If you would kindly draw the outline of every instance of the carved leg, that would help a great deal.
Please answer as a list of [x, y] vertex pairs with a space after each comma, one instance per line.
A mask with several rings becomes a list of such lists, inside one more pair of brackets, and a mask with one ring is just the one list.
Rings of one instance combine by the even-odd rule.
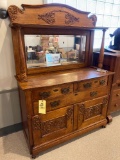
[[109, 115], [107, 117], [107, 123], [113, 122], [112, 121], [112, 117], [113, 116]]

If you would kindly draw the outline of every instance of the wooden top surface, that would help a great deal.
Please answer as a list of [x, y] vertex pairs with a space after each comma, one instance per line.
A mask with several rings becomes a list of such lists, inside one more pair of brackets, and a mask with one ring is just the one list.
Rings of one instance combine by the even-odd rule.
[[36, 75], [32, 76], [28, 76], [28, 81], [26, 82], [18, 82], [18, 86], [19, 85], [21, 89], [25, 90], [28, 89], [32, 89], [41, 87], [45, 87], [57, 85], [68, 83], [80, 81], [87, 80], [95, 78], [100, 78], [98, 77], [106, 76], [111, 74], [115, 74], [112, 72], [107, 71], [106, 73], [102, 72], [98, 72], [96, 69], [92, 68], [83, 68], [85, 69], [69, 70], [57, 72], [54, 72], [47, 74]]

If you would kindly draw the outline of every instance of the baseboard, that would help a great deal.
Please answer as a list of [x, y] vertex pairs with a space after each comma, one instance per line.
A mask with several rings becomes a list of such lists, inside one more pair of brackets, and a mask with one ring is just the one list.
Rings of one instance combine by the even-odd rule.
[[18, 123], [16, 124], [2, 128], [0, 130], [0, 137], [13, 133], [18, 131], [22, 130], [22, 123]]

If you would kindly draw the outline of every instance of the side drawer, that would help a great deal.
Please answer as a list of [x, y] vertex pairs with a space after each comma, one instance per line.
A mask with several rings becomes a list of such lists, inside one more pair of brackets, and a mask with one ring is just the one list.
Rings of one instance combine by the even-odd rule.
[[111, 107], [110, 112], [115, 112], [120, 110], [120, 98], [119, 100], [115, 100], [111, 102], [111, 106], [110, 109]]
[[71, 83], [67, 83], [69, 84], [65, 84], [57, 86], [42, 88], [40, 88], [32, 90], [32, 100], [34, 101], [42, 99], [48, 99], [53, 97], [57, 97], [61, 95], [66, 95], [73, 92], [73, 84]]
[[116, 90], [114, 90], [112, 94], [112, 101], [116, 100], [120, 100], [120, 89]]
[[[105, 87], [97, 88], [93, 90], [78, 92], [76, 93], [72, 93], [68, 95], [62, 96], [64, 95], [55, 98], [49, 99], [46, 100], [46, 108], [47, 112], [52, 110], [56, 110], [56, 109], [70, 105], [81, 102], [85, 102], [83, 101], [94, 99], [98, 97], [104, 96], [108, 94], [108, 88], [106, 85]], [[38, 114], [38, 101], [34, 102], [33, 101], [33, 106], [34, 114]]]
[[108, 78], [106, 75], [105, 77], [97, 78], [84, 81], [74, 83], [74, 91], [77, 92], [82, 91], [88, 89], [94, 88], [98, 87], [107, 86]]

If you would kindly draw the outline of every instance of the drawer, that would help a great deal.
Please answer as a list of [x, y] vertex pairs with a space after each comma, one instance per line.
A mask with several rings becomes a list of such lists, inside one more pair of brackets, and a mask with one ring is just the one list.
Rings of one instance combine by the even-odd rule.
[[116, 100], [120, 100], [120, 89], [116, 90], [114, 90], [112, 94], [112, 101]]
[[107, 76], [99, 78], [98, 78], [87, 80], [82, 82], [78, 82], [74, 83], [74, 90], [75, 92], [80, 91], [82, 91], [88, 89], [99, 87], [103, 86], [107, 86], [108, 78]]
[[[98, 97], [100, 97], [108, 94], [108, 88], [106, 85], [105, 87], [97, 88], [92, 90], [79, 92], [75, 93], [71, 93], [68, 95], [62, 96], [64, 95], [55, 98], [49, 99], [46, 100], [46, 110], [49, 111], [57, 109], [63, 107], [73, 104], [80, 102], [83, 102], [87, 100], [94, 99]], [[38, 101], [37, 101], [33, 103], [33, 106], [34, 114], [38, 114]]]
[[111, 112], [115, 112], [119, 110], [120, 110], [120, 98], [119, 100], [115, 100], [111, 102], [110, 111]]
[[32, 90], [32, 100], [34, 101], [44, 99], [48, 99], [53, 97], [57, 97], [61, 95], [66, 95], [73, 92], [73, 84], [71, 83], [69, 84], [65, 84], [57, 86], [42, 88]]

